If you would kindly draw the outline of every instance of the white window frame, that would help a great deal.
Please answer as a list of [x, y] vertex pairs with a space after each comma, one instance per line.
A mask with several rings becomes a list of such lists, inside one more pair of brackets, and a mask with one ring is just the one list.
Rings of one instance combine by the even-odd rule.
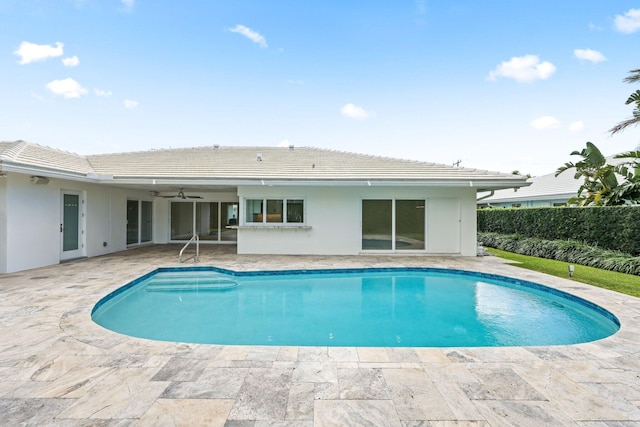
[[[307, 217], [306, 206], [306, 199], [299, 197], [247, 197], [243, 199], [243, 206], [245, 214], [242, 217], [242, 225], [251, 227], [252, 226], [283, 226], [296, 227], [305, 226]], [[267, 201], [273, 201], [273, 200], [282, 202], [282, 222], [267, 222]], [[303, 218], [302, 222], [288, 222], [288, 202], [294, 200], [302, 202], [302, 206]], [[250, 201], [259, 201], [262, 206], [260, 214], [262, 217], [262, 221], [248, 221], [246, 216], [253, 212], [248, 209], [247, 204]]]

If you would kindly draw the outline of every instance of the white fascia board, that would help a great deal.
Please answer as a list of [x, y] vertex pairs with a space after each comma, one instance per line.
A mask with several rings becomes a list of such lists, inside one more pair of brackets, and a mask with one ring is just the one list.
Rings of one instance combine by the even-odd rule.
[[[282, 186], [379, 186], [426, 187], [455, 187], [459, 188], [463, 187], [481, 189], [502, 189], [526, 187], [530, 183], [492, 180], [491, 181], [473, 180], [373, 180], [302, 180], [297, 180], [266, 179], [258, 181], [258, 185]], [[251, 185], [246, 183], [236, 182], [236, 185]]]
[[0, 164], [0, 171], [17, 173], [27, 175], [32, 175], [43, 176], [49, 178], [54, 178], [93, 183], [98, 182], [96, 176], [91, 176], [91, 174], [86, 174], [67, 171], [61, 171], [59, 170], [41, 167], [27, 166], [10, 162], [2, 161]]
[[545, 201], [560, 200], [569, 199], [576, 196], [576, 192], [571, 193], [565, 193], [551, 194], [531, 196], [519, 196], [496, 198], [497, 199], [488, 198], [482, 201], [484, 202], [495, 203], [521, 202], [526, 201]]
[[335, 180], [329, 179], [323, 180], [271, 179], [267, 178], [263, 179], [227, 179], [183, 178], [122, 177], [106, 177], [98, 181], [104, 184], [141, 185], [206, 186], [299, 186], [376, 186], [429, 187], [466, 187], [481, 190], [504, 189], [525, 187], [531, 184], [524, 181], [500, 180], [398, 180], [365, 180], [361, 179], [347, 180]]

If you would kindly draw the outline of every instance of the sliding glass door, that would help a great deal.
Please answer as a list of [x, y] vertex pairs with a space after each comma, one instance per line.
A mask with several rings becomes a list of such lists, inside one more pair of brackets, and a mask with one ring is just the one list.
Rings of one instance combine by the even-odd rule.
[[202, 241], [221, 242], [219, 241], [234, 242], [237, 240], [238, 210], [238, 202], [201, 202], [190, 201], [186, 202], [171, 202], [171, 232], [170, 236], [171, 240], [182, 241], [188, 240], [196, 233]]
[[148, 201], [131, 200], [127, 200], [127, 234], [126, 241], [128, 246], [137, 245], [144, 243], [150, 243], [152, 240], [152, 202]]
[[425, 250], [425, 200], [395, 200], [395, 250]]
[[381, 250], [388, 251], [425, 250], [425, 200], [405, 200], [383, 199], [381, 200], [362, 200], [362, 250]]
[[392, 221], [393, 211], [392, 200], [362, 200], [362, 250], [393, 250], [393, 238]]

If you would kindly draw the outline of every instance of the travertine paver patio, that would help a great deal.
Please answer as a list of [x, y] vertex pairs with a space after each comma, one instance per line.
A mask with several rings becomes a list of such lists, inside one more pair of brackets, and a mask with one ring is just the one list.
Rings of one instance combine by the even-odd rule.
[[235, 247], [203, 247], [201, 265], [214, 265], [235, 270], [380, 266], [428, 266], [467, 269], [517, 277], [559, 288], [594, 301], [618, 315], [623, 327], [616, 335], [596, 342], [569, 346], [510, 348], [380, 348], [223, 346], [157, 342], [123, 336], [97, 326], [90, 320], [91, 309], [100, 297], [158, 266], [177, 265], [177, 246], [155, 246], [44, 268], [0, 276], [0, 425], [122, 426], [135, 425], [304, 426], [365, 425], [378, 426], [540, 426], [544, 425], [613, 426], [640, 426], [640, 299], [512, 267], [493, 257], [472, 258], [409, 256], [324, 257], [320, 256], [235, 256]]

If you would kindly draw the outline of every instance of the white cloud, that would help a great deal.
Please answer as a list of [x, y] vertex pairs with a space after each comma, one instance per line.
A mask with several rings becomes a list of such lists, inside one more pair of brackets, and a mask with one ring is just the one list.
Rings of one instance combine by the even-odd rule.
[[134, 7], [135, 3], [135, 0], [120, 0], [122, 4], [125, 8], [125, 10], [130, 10]]
[[112, 94], [112, 92], [110, 91], [94, 88], [94, 93], [96, 96], [103, 97], [110, 97]]
[[499, 64], [495, 69], [489, 73], [488, 80], [494, 81], [499, 77], [511, 78], [519, 82], [532, 82], [539, 79], [545, 80], [551, 76], [556, 71], [556, 67], [551, 63], [546, 61], [541, 62], [537, 55], [527, 55], [520, 57], [512, 57], [509, 61], [505, 61]]
[[356, 105], [350, 103], [345, 105], [340, 109], [340, 113], [345, 117], [355, 119], [363, 120], [368, 118], [372, 116], [373, 114]]
[[614, 22], [614, 27], [619, 31], [623, 33], [630, 34], [640, 30], [640, 9], [630, 9], [623, 15], [616, 15]]
[[256, 32], [245, 26], [237, 24], [234, 28], [231, 28], [227, 31], [240, 34], [244, 36], [255, 43], [259, 45], [263, 48], [267, 48], [268, 46], [265, 38], [260, 34]]
[[606, 61], [607, 59], [601, 52], [590, 49], [574, 49], [574, 57], [580, 60], [585, 61], [589, 61], [595, 63]]
[[47, 84], [46, 88], [56, 95], [60, 95], [66, 98], [77, 98], [88, 93], [88, 90], [81, 86], [78, 82], [71, 78], [60, 80], [55, 80]]
[[557, 128], [561, 125], [558, 119], [552, 116], [542, 116], [537, 118], [530, 122], [530, 125], [534, 128], [538, 130], [543, 130]]
[[63, 44], [59, 42], [55, 42], [55, 47], [50, 45], [42, 45], [34, 44], [29, 42], [23, 41], [17, 50], [12, 53], [21, 57], [19, 64], [26, 64], [38, 61], [43, 61], [49, 58], [63, 56]]
[[139, 106], [139, 102], [134, 100], [125, 100], [123, 103], [124, 107], [128, 109], [134, 109], [138, 107]]
[[291, 145], [288, 139], [283, 139], [278, 145], [278, 147], [289, 147]]
[[585, 126], [584, 122], [581, 120], [580, 120], [570, 124], [568, 128], [570, 132], [578, 132], [583, 130]]
[[79, 58], [76, 56], [71, 57], [63, 58], [62, 61], [63, 65], [67, 67], [74, 67], [78, 65], [79, 65]]

